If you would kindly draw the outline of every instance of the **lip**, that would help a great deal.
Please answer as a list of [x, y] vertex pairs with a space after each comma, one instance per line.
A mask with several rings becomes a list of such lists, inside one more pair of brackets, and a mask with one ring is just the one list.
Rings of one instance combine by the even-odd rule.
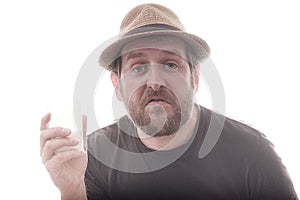
[[157, 105], [166, 104], [170, 104], [170, 102], [164, 98], [162, 97], [158, 97], [154, 96], [156, 97], [151, 97], [147, 98], [146, 105], [146, 106], [151, 105]]
[[160, 105], [169, 104], [164, 101], [152, 101], [150, 102], [145, 106], [153, 106]]

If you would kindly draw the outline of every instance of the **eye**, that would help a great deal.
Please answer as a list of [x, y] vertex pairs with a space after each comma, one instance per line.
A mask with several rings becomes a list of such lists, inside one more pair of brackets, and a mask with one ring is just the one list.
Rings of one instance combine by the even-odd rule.
[[166, 70], [172, 71], [176, 71], [178, 69], [178, 65], [175, 63], [170, 63], [172, 62], [168, 63], [167, 63], [164, 65]]
[[146, 65], [142, 64], [136, 64], [138, 65], [134, 65], [131, 70], [133, 72], [140, 73], [146, 70]]

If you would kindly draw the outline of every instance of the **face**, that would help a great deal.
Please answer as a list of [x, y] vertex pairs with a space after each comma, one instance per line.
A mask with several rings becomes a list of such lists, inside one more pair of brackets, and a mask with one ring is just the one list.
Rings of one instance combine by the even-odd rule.
[[143, 40], [136, 40], [125, 45], [122, 50], [121, 65], [121, 73], [119, 77], [113, 72], [111, 76], [112, 80], [119, 97], [125, 105], [130, 117], [137, 127], [147, 134], [151, 136], [157, 137], [170, 135], [174, 133], [189, 119], [193, 105], [193, 98], [198, 86], [198, 72], [191, 73], [190, 67], [186, 57], [186, 47], [183, 41], [174, 37], [155, 38], [143, 38]]

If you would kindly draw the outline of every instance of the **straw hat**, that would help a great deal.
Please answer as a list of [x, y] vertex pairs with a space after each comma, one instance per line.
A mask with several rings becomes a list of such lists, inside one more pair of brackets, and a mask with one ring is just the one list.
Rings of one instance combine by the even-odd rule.
[[120, 29], [119, 37], [115, 41], [105, 48], [101, 54], [99, 59], [100, 65], [108, 70], [112, 70], [111, 63], [117, 58], [121, 55], [121, 50], [123, 46], [130, 41], [145, 37], [158, 35], [175, 36], [180, 38], [184, 40], [188, 46], [188, 48], [192, 49], [195, 55], [197, 62], [203, 61], [208, 57], [210, 53], [210, 49], [208, 45], [204, 40], [197, 36], [186, 32], [183, 26], [178, 17], [174, 12], [167, 8], [158, 4], [154, 4], [143, 4], [136, 7], [131, 10], [124, 18], [121, 24]]

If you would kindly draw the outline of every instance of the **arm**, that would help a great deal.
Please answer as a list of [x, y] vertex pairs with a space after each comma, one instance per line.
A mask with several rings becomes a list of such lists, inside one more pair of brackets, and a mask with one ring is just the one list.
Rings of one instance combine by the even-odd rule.
[[82, 183], [78, 185], [78, 186], [73, 193], [71, 192], [61, 193], [61, 200], [87, 200], [87, 196], [86, 191], [85, 184], [83, 181]]
[[271, 143], [267, 139], [262, 137], [260, 143], [257, 155], [255, 161], [249, 171], [249, 177], [248, 181], [250, 194], [251, 199], [285, 199], [294, 200], [298, 199], [297, 195], [294, 189], [293, 185], [286, 168], [283, 164], [280, 157], [276, 153]]
[[73, 139], [67, 136], [71, 135], [71, 131], [67, 129], [61, 127], [49, 128], [49, 122], [51, 118], [50, 112], [42, 118], [40, 128], [41, 132], [40, 137], [40, 152], [42, 159], [43, 163], [56, 187], [60, 190], [62, 199], [64, 200], [73, 199], [71, 200], [78, 199], [82, 200], [87, 199], [86, 195], [86, 191], [84, 183], [84, 174], [86, 169], [87, 163], [87, 152], [75, 149], [71, 149], [63, 151], [57, 152], [58, 149], [64, 146], [74, 146], [78, 144], [80, 140]]

